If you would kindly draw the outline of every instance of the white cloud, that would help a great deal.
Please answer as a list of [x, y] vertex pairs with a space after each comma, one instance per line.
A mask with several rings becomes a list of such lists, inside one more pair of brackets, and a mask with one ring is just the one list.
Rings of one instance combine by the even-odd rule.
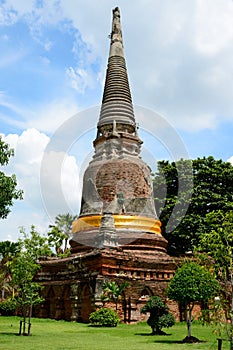
[[[57, 99], [52, 100], [46, 103], [45, 102], [32, 107], [23, 105], [19, 105], [12, 103], [3, 91], [0, 95], [0, 105], [9, 110], [11, 115], [13, 113], [12, 117], [6, 113], [0, 113], [0, 120], [11, 125], [16, 126], [20, 129], [35, 128], [43, 132], [48, 133], [53, 133], [59, 126], [76, 113], [80, 108], [77, 104], [72, 97], [63, 98]], [[19, 116], [16, 120], [15, 115]]]
[[4, 5], [3, 8], [9, 13], [10, 10], [15, 11], [13, 12], [17, 14], [20, 16], [30, 12], [33, 10], [35, 3], [35, 1], [33, 0], [26, 0], [22, 1], [14, 0], [7, 0]]
[[196, 31], [195, 40], [197, 48], [201, 54], [208, 55], [215, 55], [231, 45], [232, 45], [233, 35], [233, 28], [232, 24], [233, 12], [233, 5], [232, 1], [227, 0], [223, 2], [222, 0], [207, 0], [203, 2], [202, 0], [197, 0], [196, 23]]
[[[232, 24], [233, 2], [229, 0], [208, 0], [204, 2], [200, 0], [195, 0], [175, 2], [171, 0], [164, 2], [152, 0], [135, 0], [133, 4], [119, 0], [121, 12], [126, 57], [134, 103], [161, 111], [171, 121], [176, 120], [177, 127], [181, 129], [198, 130], [208, 128], [209, 121], [203, 122], [203, 115], [213, 116], [215, 126], [224, 121], [233, 119], [232, 93], [233, 89], [233, 82], [231, 78], [233, 71], [232, 57], [233, 53], [233, 28]], [[65, 29], [69, 23], [70, 30], [74, 30], [73, 53], [77, 64], [66, 64], [66, 74], [71, 85], [78, 94], [86, 93], [87, 88], [95, 88], [106, 67], [109, 45], [107, 37], [111, 29], [111, 9], [116, 6], [114, 1], [102, 0], [96, 8], [91, 1], [61, 0], [59, 1], [45, 1], [39, 6], [30, 2], [29, 6], [20, 5], [13, 1], [6, 2], [28, 23], [33, 37], [41, 42], [44, 48], [49, 50], [53, 44], [42, 29], [49, 25]], [[101, 59], [101, 67], [97, 72], [93, 67], [93, 62]], [[186, 118], [191, 115], [191, 119]]]
[[230, 162], [233, 166], [233, 156], [231, 156], [228, 160], [227, 158], [227, 162]]
[[81, 187], [79, 173], [79, 168], [76, 161], [75, 157], [71, 156], [66, 156], [63, 164], [61, 176], [61, 185], [63, 193], [67, 203], [68, 203], [70, 208], [70, 212], [72, 212], [76, 215], [80, 204], [81, 192]]
[[40, 130], [46, 132], [50, 133], [55, 131], [58, 127], [77, 112], [79, 108], [77, 104], [73, 100], [72, 98], [61, 98], [60, 100], [56, 99], [47, 103], [45, 103], [39, 107], [35, 110], [31, 111], [33, 110], [28, 111], [27, 115], [27, 119], [26, 126], [29, 127], [35, 127]]
[[23, 49], [19, 50], [12, 48], [7, 52], [8, 53], [4, 52], [2, 53], [0, 59], [0, 69], [5, 69], [10, 66], [17, 63], [22, 60], [26, 57], [27, 51]]
[[[41, 164], [46, 147], [50, 140], [49, 137], [35, 129], [27, 129], [21, 135], [11, 134], [4, 136], [4, 140], [12, 146], [15, 150], [15, 155], [11, 159], [9, 165], [3, 171], [8, 174], [15, 173], [17, 178], [18, 187], [24, 191], [24, 200], [16, 202], [12, 208], [12, 212], [7, 220], [3, 221], [4, 225], [0, 228], [0, 239], [8, 239], [14, 230], [15, 235], [19, 233], [18, 228], [20, 226], [30, 227], [32, 224], [37, 226], [42, 230], [46, 230], [47, 224], [54, 219], [47, 210], [46, 205], [41, 196], [41, 183], [40, 178]], [[64, 162], [60, 170], [60, 188], [66, 201], [63, 203], [58, 203], [57, 192], [53, 192], [54, 184], [54, 176], [47, 177], [47, 185], [52, 194], [53, 206], [53, 215], [64, 213], [56, 210], [66, 209], [68, 204], [70, 211], [75, 210], [76, 214], [79, 207], [80, 201], [79, 170], [75, 158], [63, 153]], [[54, 162], [59, 153], [54, 155], [50, 160]]]
[[74, 88], [77, 92], [82, 93], [84, 93], [87, 87], [92, 88], [93, 88], [94, 84], [94, 78], [91, 72], [87, 72], [86, 70], [79, 68], [76, 69], [72, 67], [69, 67], [66, 71], [66, 73], [69, 79], [70, 79], [70, 83], [73, 89]]

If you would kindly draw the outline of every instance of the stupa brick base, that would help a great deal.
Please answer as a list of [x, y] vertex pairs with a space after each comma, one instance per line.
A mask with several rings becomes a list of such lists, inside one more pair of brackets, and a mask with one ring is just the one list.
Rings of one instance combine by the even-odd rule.
[[[63, 259], [56, 258], [41, 262], [43, 268], [36, 278], [44, 285], [43, 294], [45, 302], [36, 309], [36, 316], [46, 318], [63, 319], [73, 321], [88, 322], [90, 313], [103, 305], [101, 300], [102, 286], [105, 280], [115, 281], [119, 284], [128, 280], [130, 286], [125, 291], [123, 302], [119, 306], [119, 311], [124, 322], [132, 323], [144, 319], [144, 316], [140, 314], [140, 310], [151, 295], [159, 295], [164, 298], [166, 289], [170, 278], [174, 275], [175, 265], [175, 261], [163, 253], [157, 253], [152, 256], [136, 254], [129, 251], [125, 251], [121, 248], [109, 249], [110, 248], [95, 249], [70, 256], [70, 257]], [[178, 310], [177, 306], [173, 304], [173, 312], [178, 318]]]

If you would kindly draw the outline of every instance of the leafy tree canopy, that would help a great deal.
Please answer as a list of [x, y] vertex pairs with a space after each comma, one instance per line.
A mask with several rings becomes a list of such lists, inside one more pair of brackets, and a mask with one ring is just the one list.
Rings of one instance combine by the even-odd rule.
[[32, 225], [31, 228], [29, 235], [24, 228], [21, 228], [20, 231], [22, 238], [19, 239], [19, 242], [23, 251], [27, 253], [27, 254], [32, 260], [36, 262], [39, 258], [46, 256], [51, 256], [52, 254], [52, 250], [51, 250], [48, 242], [48, 238], [44, 236], [42, 236], [36, 231], [35, 226]]
[[[232, 196], [233, 190], [233, 166], [228, 162], [224, 162], [221, 160], [216, 160], [210, 156], [196, 159], [192, 161], [192, 174], [190, 174], [190, 160], [181, 160], [177, 162], [162, 161], [158, 162], [158, 170], [154, 180], [154, 189], [156, 210], [160, 215], [160, 219], [162, 223], [162, 232], [164, 236], [168, 241], [168, 253], [176, 255], [181, 254], [191, 250], [199, 243], [200, 237], [203, 232], [208, 231], [208, 223], [205, 219], [206, 214], [216, 210], [220, 210], [225, 213], [233, 209], [233, 200]], [[192, 196], [190, 199], [190, 189], [193, 182]]]
[[[220, 296], [220, 307], [223, 308], [226, 319], [222, 319], [222, 323], [225, 323], [227, 335], [231, 338], [231, 345], [233, 350], [233, 212], [232, 210], [226, 213], [221, 210], [217, 211], [214, 211], [206, 215], [205, 222], [208, 230], [203, 232], [199, 243], [198, 250], [202, 252], [201, 256], [203, 257], [203, 251], [207, 256], [207, 258], [212, 257], [212, 266], [221, 284], [222, 288]], [[230, 324], [227, 322], [230, 318]]]
[[203, 227], [201, 227], [202, 233], [199, 244], [197, 250], [203, 253], [203, 252], [213, 259], [213, 267], [218, 278], [221, 282], [232, 281], [233, 283], [233, 215], [233, 210], [226, 213], [221, 210], [213, 211], [207, 214], [204, 219], [203, 223]]
[[12, 242], [7, 240], [5, 241], [1, 241], [0, 244], [0, 259], [2, 259], [1, 264], [4, 265], [7, 261], [11, 260], [14, 256], [18, 254], [20, 250], [20, 243], [18, 242]]
[[191, 262], [186, 262], [180, 267], [176, 271], [174, 276], [171, 280], [167, 292], [167, 294], [170, 299], [178, 302], [179, 304], [184, 306], [186, 310], [187, 316], [188, 337], [191, 337], [191, 333], [192, 311], [194, 306], [196, 302], [202, 302], [206, 303], [212, 298], [218, 294], [219, 290], [219, 283], [211, 273], [203, 266], [201, 266], [194, 262], [190, 261]]
[[[10, 208], [13, 204], [14, 200], [21, 199], [22, 199], [22, 194], [23, 194], [22, 190], [17, 190], [17, 184], [16, 177], [14, 174], [10, 176], [5, 175], [4, 172], [0, 171], [0, 218], [3, 219], [7, 218], [7, 217], [10, 212]], [[0, 166], [4, 166], [8, 164], [10, 157], [14, 155], [14, 150], [9, 147], [10, 146], [3, 141], [2, 140], [0, 135]]]
[[77, 217], [77, 215], [75, 215], [75, 216], [69, 213], [65, 213], [67, 214], [60, 214], [56, 216], [55, 220], [55, 224], [60, 232], [63, 234], [64, 234], [64, 251], [65, 253], [67, 249], [68, 239], [70, 238], [72, 231], [72, 225], [74, 221]]

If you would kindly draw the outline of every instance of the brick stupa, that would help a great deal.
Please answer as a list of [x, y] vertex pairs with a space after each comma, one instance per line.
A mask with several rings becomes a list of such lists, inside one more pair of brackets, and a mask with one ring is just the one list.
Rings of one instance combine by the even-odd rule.
[[81, 211], [78, 219], [73, 226], [73, 238], [71, 242], [73, 252], [81, 251], [83, 247], [77, 243], [99, 247], [109, 247], [120, 246], [125, 250], [132, 250], [152, 254], [165, 251], [166, 241], [161, 235], [160, 224], [155, 211], [152, 181], [150, 169], [140, 156], [142, 142], [139, 138], [133, 108], [124, 54], [119, 7], [113, 10], [113, 16], [110, 49], [102, 104], [97, 129], [97, 136], [93, 143], [95, 151], [94, 156], [84, 175]]
[[130, 286], [126, 291], [120, 308], [122, 317], [125, 322], [135, 322], [141, 319], [140, 309], [150, 295], [154, 294], [164, 296], [167, 285], [175, 270], [174, 261], [166, 253], [167, 242], [161, 234], [160, 223], [155, 211], [153, 189], [150, 169], [140, 156], [142, 142], [139, 137], [132, 102], [124, 54], [119, 7], [113, 9], [113, 14], [110, 50], [103, 97], [97, 129], [97, 136], [93, 143], [95, 153], [84, 174], [82, 200], [80, 214], [77, 221], [73, 222], [73, 236], [70, 242], [72, 255], [63, 259], [51, 259], [41, 262], [42, 269], [37, 278], [44, 286], [43, 295], [45, 302], [36, 312], [36, 316], [87, 322], [91, 312], [102, 305], [101, 298], [102, 286], [105, 280], [115, 281], [119, 284], [125, 281], [129, 282]]

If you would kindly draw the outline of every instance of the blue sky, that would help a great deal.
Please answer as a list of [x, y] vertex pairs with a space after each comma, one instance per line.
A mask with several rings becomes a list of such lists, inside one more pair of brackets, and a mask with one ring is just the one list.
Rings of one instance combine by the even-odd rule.
[[[99, 0], [97, 7], [92, 0], [0, 1], [0, 132], [5, 140], [15, 148], [15, 156], [3, 171], [16, 174], [20, 188], [24, 189], [24, 200], [15, 204], [7, 220], [2, 220], [0, 227], [0, 239], [16, 239], [19, 233], [18, 226], [23, 226], [28, 230], [33, 223], [42, 232], [46, 232], [48, 225], [53, 223], [54, 216], [68, 210], [74, 214], [78, 213], [81, 193], [82, 174], [91, 158], [92, 146], [102, 93], [109, 48], [109, 36], [111, 29], [112, 8], [120, 6], [126, 60], [134, 105], [143, 106], [145, 113], [135, 113], [144, 143], [143, 152], [154, 171], [157, 159], [173, 158], [169, 136], [163, 135], [160, 123], [164, 120], [175, 140], [181, 139], [184, 148], [177, 151], [177, 155], [186, 153], [192, 158], [212, 155], [216, 158], [233, 161], [233, 25], [233, 0], [166, 0], [145, 0], [125, 1]], [[59, 164], [59, 184], [63, 197], [58, 200], [53, 176], [45, 177], [41, 172], [49, 159], [45, 159], [46, 147], [52, 151], [48, 167], [53, 170], [54, 163]], [[160, 118], [153, 118], [153, 110]]]

